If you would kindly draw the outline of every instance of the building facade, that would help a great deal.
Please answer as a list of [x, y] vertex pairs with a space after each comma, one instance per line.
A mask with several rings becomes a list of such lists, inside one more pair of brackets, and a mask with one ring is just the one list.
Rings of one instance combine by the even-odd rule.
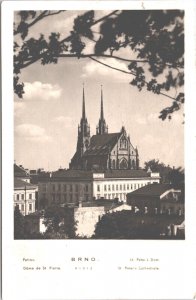
[[61, 170], [51, 174], [50, 178], [43, 177], [39, 182], [38, 187], [38, 197], [39, 209], [54, 204], [68, 204], [72, 203], [77, 204], [80, 202], [86, 202], [101, 199], [118, 199], [121, 201], [126, 202], [126, 194], [146, 185], [160, 182], [160, 178], [158, 173], [154, 174], [150, 174], [142, 170], [110, 170], [100, 173], [91, 171], [75, 170]]
[[36, 198], [37, 186], [35, 186], [27, 182], [20, 179], [15, 178], [14, 181], [14, 207], [17, 206], [18, 206], [21, 213], [25, 216], [34, 212], [35, 212], [35, 206]]
[[122, 169], [126, 170], [135, 169], [139, 169], [139, 156], [137, 148], [134, 148], [130, 140], [130, 136], [128, 135], [124, 126], [122, 128], [120, 132], [114, 133], [108, 133], [108, 127], [105, 120], [104, 116], [103, 103], [103, 92], [101, 88], [101, 107], [100, 116], [96, 130], [96, 134], [91, 137], [90, 132], [90, 126], [87, 120], [85, 106], [85, 100], [84, 87], [83, 89], [82, 117], [78, 129], [78, 135], [76, 151], [70, 162], [70, 169], [89, 170], [111, 170], [109, 169], [117, 170]]
[[180, 188], [175, 188], [170, 184], [153, 184], [153, 185], [142, 187], [137, 190], [127, 194], [127, 203], [133, 207], [138, 207], [139, 211], [147, 213], [165, 214], [169, 215], [172, 214], [181, 216], [185, 214], [184, 205], [184, 196]]
[[22, 214], [26, 216], [27, 215], [35, 212], [36, 208], [36, 203], [38, 191], [38, 186], [30, 183], [30, 177], [28, 172], [21, 166], [14, 164], [14, 196], [13, 194], [14, 207], [14, 209], [17, 205]]

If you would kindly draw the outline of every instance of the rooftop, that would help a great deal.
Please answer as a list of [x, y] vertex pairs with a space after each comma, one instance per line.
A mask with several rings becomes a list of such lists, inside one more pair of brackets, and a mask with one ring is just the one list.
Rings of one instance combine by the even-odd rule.
[[27, 172], [22, 166], [17, 166], [19, 165], [14, 164], [14, 177], [18, 177], [29, 178], [29, 174]]
[[89, 149], [84, 153], [84, 156], [93, 155], [104, 155], [108, 154], [108, 151], [112, 149], [116, 143], [121, 134], [121, 132], [119, 133], [113, 133], [97, 135], [93, 135], [91, 138], [90, 145]]
[[70, 180], [91, 180], [97, 176], [93, 176], [93, 174], [104, 174], [104, 178], [106, 179], [125, 178], [130, 178], [134, 179], [141, 178], [150, 178], [149, 174], [146, 171], [142, 170], [104, 170], [106, 171], [101, 170], [94, 172], [96, 171], [75, 170], [67, 170], [64, 169], [53, 172], [51, 175], [51, 177], [47, 176], [41, 176], [39, 177], [39, 181], [52, 181], [65, 180], [63, 179]]
[[25, 181], [18, 178], [14, 178], [14, 189], [27, 189], [25, 190], [35, 189], [38, 187], [27, 182], [25, 182]]
[[128, 197], [133, 195], [137, 195], [154, 196], [160, 196], [165, 192], [173, 188], [174, 187], [170, 184], [158, 184], [154, 183], [156, 184], [150, 184], [140, 188], [130, 193], [128, 193]]

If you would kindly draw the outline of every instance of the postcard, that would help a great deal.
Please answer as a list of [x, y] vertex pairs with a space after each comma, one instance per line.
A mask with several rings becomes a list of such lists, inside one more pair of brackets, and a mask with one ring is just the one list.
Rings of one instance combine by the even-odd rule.
[[3, 299], [196, 299], [196, 269], [195, 208], [196, 181], [195, 102], [195, 4], [176, 1], [6, 1], [2, 3], [2, 212], [2, 283]]

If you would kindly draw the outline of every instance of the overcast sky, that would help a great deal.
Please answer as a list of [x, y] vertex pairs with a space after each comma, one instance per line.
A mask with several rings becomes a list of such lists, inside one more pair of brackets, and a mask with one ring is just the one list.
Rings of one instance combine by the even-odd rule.
[[[66, 58], [59, 60], [58, 64], [54, 65], [41, 66], [39, 62], [32, 65], [22, 71], [21, 80], [25, 82], [25, 94], [22, 100], [15, 96], [14, 103], [14, 117], [15, 121], [14, 136], [15, 159], [16, 163], [30, 169], [43, 168], [47, 170], [54, 170], [60, 167], [67, 168], [76, 149], [77, 137], [77, 128], [80, 121], [82, 110], [82, 85], [84, 81], [85, 87], [86, 113], [90, 125], [91, 135], [95, 134], [100, 112], [100, 85], [103, 84], [104, 114], [110, 133], [119, 132], [123, 124], [124, 125], [134, 147], [138, 147], [141, 166], [146, 160], [157, 159], [172, 166], [184, 166], [184, 140], [183, 111], [175, 113], [171, 121], [161, 121], [158, 117], [161, 110], [171, 104], [171, 100], [163, 96], [158, 96], [144, 90], [140, 92], [128, 83], [133, 79], [129, 75], [106, 68], [89, 59]], [[69, 33], [73, 19], [78, 13], [77, 11], [63, 13], [40, 22], [38, 26], [32, 27], [31, 36], [38, 37], [40, 33], [48, 34], [52, 31], [58, 31], [62, 33], [62, 37]], [[113, 59], [107, 62], [117, 67], [126, 69], [125, 63]], [[92, 44], [87, 46], [86, 53], [92, 52]], [[99, 16], [106, 12], [97, 12]]]

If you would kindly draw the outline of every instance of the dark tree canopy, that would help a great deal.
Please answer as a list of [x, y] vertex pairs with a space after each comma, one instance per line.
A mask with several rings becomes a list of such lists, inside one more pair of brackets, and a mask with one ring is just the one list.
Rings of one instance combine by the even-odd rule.
[[23, 239], [25, 235], [25, 226], [24, 217], [21, 213], [19, 209], [18, 205], [17, 205], [14, 210], [14, 239]]
[[183, 187], [184, 185], [184, 171], [181, 167], [175, 168], [168, 165], [167, 166], [162, 162], [158, 161], [160, 160], [153, 159], [149, 161], [144, 163], [144, 167], [146, 171], [159, 172], [161, 177], [161, 183], [170, 183], [174, 185], [174, 186], [178, 186], [179, 185]]
[[46, 209], [44, 215], [44, 225], [47, 227], [44, 237], [50, 239], [59, 239], [74, 238], [75, 236], [76, 227], [76, 223], [74, 219], [74, 212], [72, 208], [64, 207], [64, 208], [54, 205], [47, 208]]
[[[133, 211], [124, 211], [126, 210], [117, 212], [105, 214], [97, 224], [96, 227], [94, 236], [91, 238], [98, 239], [160, 239], [164, 237], [162, 235], [163, 233], [165, 238], [168, 238], [167, 233], [167, 227], [172, 224], [174, 224], [179, 221], [179, 217], [170, 215], [171, 216], [159, 215], [154, 215], [138, 213], [134, 213]], [[180, 220], [183, 221], [183, 216]]]
[[[81, 59], [87, 57], [105, 66], [134, 76], [130, 83], [140, 91], [144, 88], [158, 95], [163, 95], [171, 99], [171, 105], [162, 110], [159, 117], [163, 120], [170, 118], [173, 112], [179, 110], [184, 102], [184, 94], [180, 89], [184, 83], [184, 25], [183, 20], [184, 16], [184, 12], [179, 10], [151, 10], [125, 11], [117, 10], [106, 14], [98, 20], [95, 16], [95, 11], [88, 11], [76, 17], [69, 36], [63, 37], [57, 32], [52, 32], [49, 37], [45, 37], [41, 32], [39, 38], [28, 38], [29, 31], [32, 26], [43, 19], [52, 15], [61, 13], [65, 11], [20, 11], [18, 14], [19, 21], [14, 25], [14, 34], [17, 38], [19, 34], [23, 42], [20, 44], [15, 40], [14, 47], [14, 90], [18, 97], [22, 97], [24, 93], [24, 85], [19, 80], [20, 73], [23, 69], [36, 62], [40, 61], [42, 65], [53, 63], [57, 63], [59, 58], [75, 57]], [[127, 64], [127, 71], [116, 68], [110, 64], [110, 58], [114, 58], [118, 60], [123, 61]], [[86, 53], [86, 46], [89, 41], [94, 43], [94, 51], [91, 53]], [[120, 56], [120, 49], [126, 49], [127, 53], [126, 57]], [[103, 63], [100, 58], [108, 58], [108, 63]], [[175, 96], [171, 96], [170, 91], [175, 90]], [[97, 30], [97, 25], [100, 25], [98, 31]], [[95, 24], [96, 26], [96, 31], [94, 29]]]

